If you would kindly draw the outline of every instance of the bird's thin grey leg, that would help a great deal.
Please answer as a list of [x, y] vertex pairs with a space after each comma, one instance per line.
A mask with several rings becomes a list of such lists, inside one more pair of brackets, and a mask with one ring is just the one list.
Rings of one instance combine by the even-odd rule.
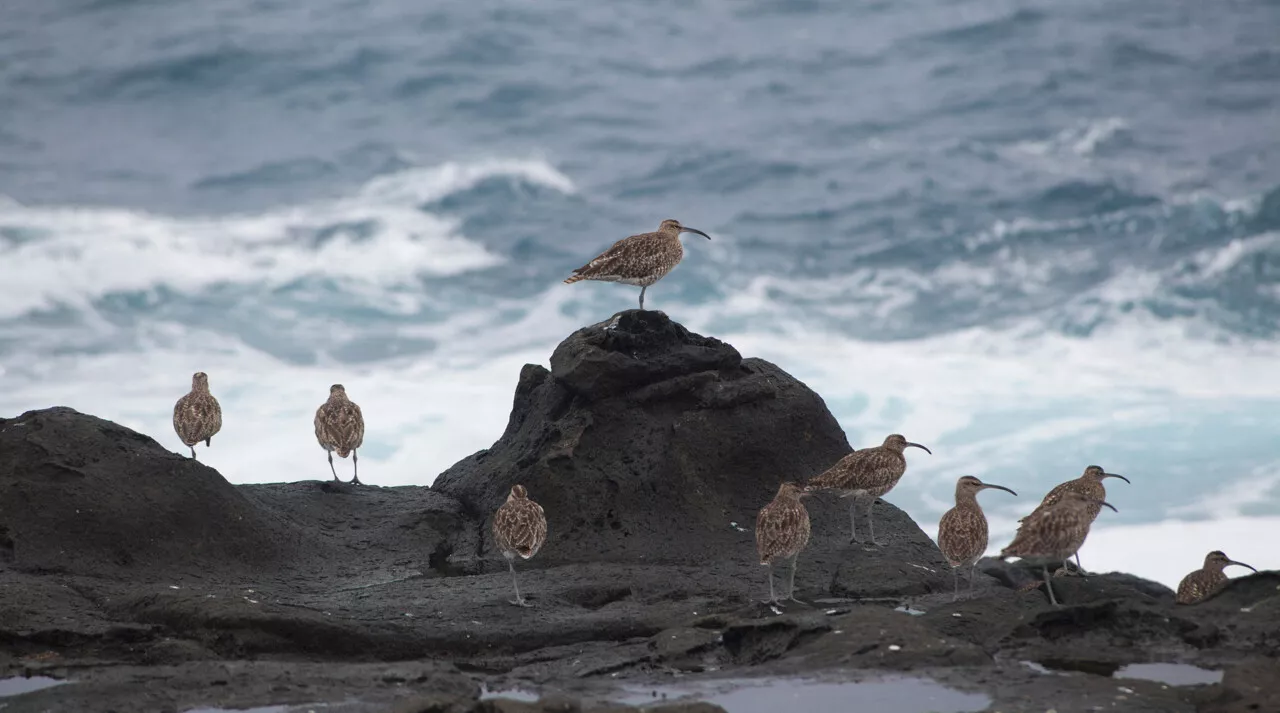
[[1055, 607], [1059, 606], [1059, 605], [1052, 587], [1050, 574], [1048, 573], [1047, 565], [1042, 567], [1043, 575], [1046, 586], [1047, 587], [1051, 603]]
[[953, 581], [954, 585], [953, 600], [954, 601], [958, 600], [959, 592], [958, 567], [954, 566], [952, 567], [953, 575]]
[[354, 475], [352, 483], [355, 484], [361, 484], [358, 478], [358, 457], [357, 452], [354, 448], [352, 452], [353, 462], [353, 467]]
[[206, 446], [209, 447], [211, 446], [211, 436], [205, 440]]
[[196, 453], [194, 447], [195, 446], [189, 446], [191, 451], [191, 455], [192, 459], [196, 459]]
[[1078, 551], [1074, 554], [1076, 562], [1077, 568], [1077, 573], [1081, 576], [1085, 576], [1085, 572], [1080, 562]]
[[772, 574], [772, 563], [767, 564], [767, 574], [769, 585], [770, 595], [768, 599], [764, 600], [765, 603], [776, 603], [777, 601], [776, 595], [774, 589]]
[[976, 564], [977, 560], [975, 560], [971, 566], [971, 573], [969, 585], [969, 590], [971, 594], [974, 589], [974, 583], [976, 576]]
[[792, 556], [791, 561], [791, 570], [788, 600], [804, 604], [804, 602], [795, 597], [795, 577], [798, 564], [798, 553]]
[[640, 309], [643, 310], [644, 308], [644, 299], [645, 291], [647, 290], [647, 286], [642, 286], [642, 290], [640, 294], [639, 301]]
[[856, 519], [855, 512], [857, 504], [857, 498], [850, 498], [849, 510], [851, 531], [851, 537], [850, 542], [856, 543], [860, 543], [863, 541], [858, 536], [856, 530]]
[[877, 540], [874, 533], [873, 510], [876, 499], [874, 497], [870, 499], [867, 509], [867, 517], [870, 542], [878, 546], [884, 544]]
[[328, 451], [328, 461], [335, 481], [341, 482], [339, 477], [336, 474], [336, 469], [334, 468], [332, 451]]
[[515, 594], [515, 599], [509, 602], [518, 606], [526, 607], [531, 605], [520, 595], [517, 578], [513, 563], [513, 557], [507, 556], [507, 561], [512, 575]]

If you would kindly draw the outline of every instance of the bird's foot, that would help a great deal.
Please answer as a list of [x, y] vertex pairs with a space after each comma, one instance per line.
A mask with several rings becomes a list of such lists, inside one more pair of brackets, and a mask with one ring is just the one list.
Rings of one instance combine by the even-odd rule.
[[524, 598], [522, 597], [517, 599], [508, 600], [511, 604], [522, 607], [530, 607], [533, 605]]
[[806, 606], [810, 606], [809, 603], [804, 601], [797, 598], [793, 595], [793, 596], [789, 597], [787, 601], [795, 602]]
[[362, 482], [358, 480], [358, 477], [354, 477], [352, 481], [350, 481], [351, 484], [358, 485], [363, 485], [363, 483]]
[[883, 546], [886, 544], [882, 541], [874, 538], [871, 538], [867, 543], [876, 546]]

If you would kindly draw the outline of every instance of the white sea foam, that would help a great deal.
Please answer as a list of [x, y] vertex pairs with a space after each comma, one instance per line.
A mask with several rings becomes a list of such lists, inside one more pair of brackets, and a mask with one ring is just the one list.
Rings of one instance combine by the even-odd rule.
[[[503, 160], [410, 169], [376, 178], [350, 196], [312, 204], [273, 209], [259, 214], [180, 218], [118, 208], [24, 206], [11, 201], [0, 202], [0, 230], [21, 237], [16, 242], [0, 243], [0, 260], [5, 266], [5, 279], [0, 282], [0, 318], [19, 316], [32, 310], [67, 305], [85, 311], [92, 301], [108, 294], [164, 288], [181, 293], [193, 293], [223, 282], [272, 288], [306, 276], [321, 275], [334, 279], [354, 295], [375, 285], [378, 290], [410, 283], [418, 277], [450, 275], [496, 265], [503, 259], [457, 233], [457, 220], [427, 213], [420, 206], [494, 177], [521, 179], [568, 193], [575, 190], [571, 181], [544, 161]], [[331, 232], [320, 240], [320, 231]]]

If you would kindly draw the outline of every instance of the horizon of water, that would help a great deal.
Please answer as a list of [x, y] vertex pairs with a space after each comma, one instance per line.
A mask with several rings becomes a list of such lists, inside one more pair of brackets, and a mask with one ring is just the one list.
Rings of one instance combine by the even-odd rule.
[[1125, 569], [1172, 585], [1214, 548], [1262, 569], [1280, 565], [1260, 544], [1280, 534], [1280, 360], [1280, 52], [1273, 42], [1280, 6], [1260, 0], [1208, 7], [1192, 2], [910, 2], [710, 2], [610, 8], [561, 0], [428, 9], [409, 2], [243, 0], [221, 3], [61, 0], [12, 10], [0, 43], [0, 415], [63, 404], [145, 432], [180, 453], [170, 414], [197, 369], [207, 372], [227, 418], [203, 460], [236, 484], [331, 477], [310, 422], [330, 383], [343, 383], [367, 416], [361, 479], [373, 485], [430, 484], [438, 473], [501, 435], [521, 365], [542, 363], [569, 332], [635, 305], [638, 288], [561, 279], [614, 241], [674, 217], [713, 236], [688, 241], [684, 262], [646, 294], [646, 305], [780, 366], [820, 393], [856, 448], [877, 444], [892, 431], [929, 446], [935, 455], [909, 452], [909, 472], [889, 497], [932, 535], [962, 473], [1018, 490], [983, 494], [997, 549], [1044, 491], [1096, 463], [1133, 481], [1108, 481], [1109, 501], [1081, 555], [1087, 569]]

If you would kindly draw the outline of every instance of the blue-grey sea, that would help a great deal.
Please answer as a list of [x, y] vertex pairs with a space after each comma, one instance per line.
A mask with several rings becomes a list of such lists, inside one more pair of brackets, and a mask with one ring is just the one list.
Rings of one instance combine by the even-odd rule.
[[195, 370], [207, 371], [226, 423], [201, 459], [238, 483], [331, 477], [311, 422], [331, 383], [343, 382], [369, 423], [360, 474], [368, 484], [427, 484], [453, 461], [489, 445], [502, 433], [521, 364], [542, 362], [569, 331], [636, 305], [636, 287], [560, 280], [614, 241], [673, 217], [714, 237], [686, 236], [686, 260], [647, 294], [645, 305], [780, 365], [820, 392], [856, 447], [898, 431], [935, 452], [909, 451], [909, 473], [888, 497], [933, 533], [960, 474], [971, 473], [1021, 494], [985, 493], [996, 548], [1048, 488], [1096, 463], [1133, 481], [1107, 481], [1117, 513], [1103, 512], [1081, 556], [1087, 569], [1123, 568], [1173, 583], [1215, 547], [1260, 568], [1280, 566], [1280, 403], [1280, 7], [1276, 0], [1039, 0], [697, 0], [682, 2], [319, 0], [0, 0], [0, 415], [63, 404], [138, 428], [181, 453], [170, 415]]

